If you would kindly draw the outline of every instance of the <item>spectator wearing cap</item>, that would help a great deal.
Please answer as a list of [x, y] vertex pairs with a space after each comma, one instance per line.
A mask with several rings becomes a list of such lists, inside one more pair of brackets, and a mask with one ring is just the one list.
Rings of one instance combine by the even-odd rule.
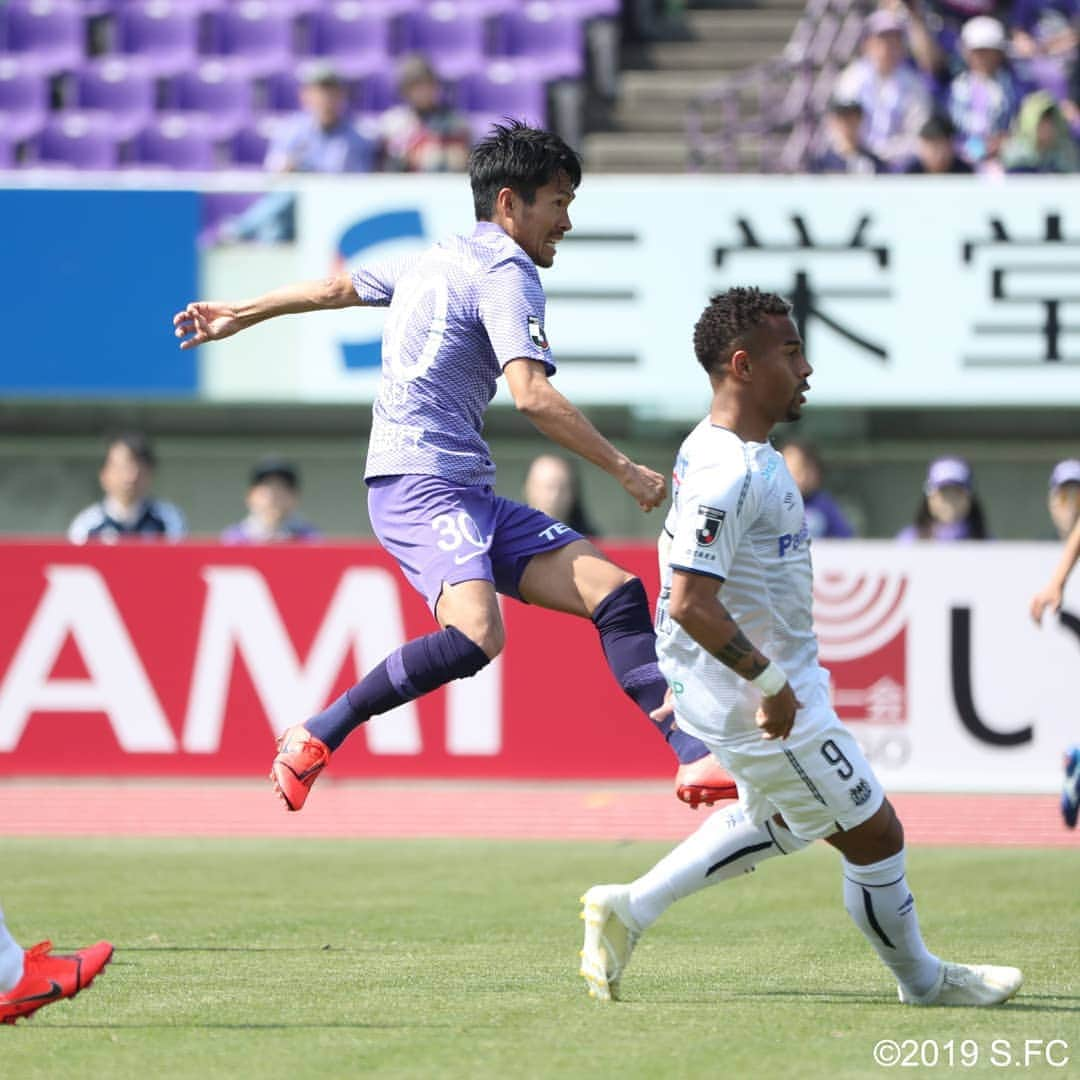
[[1080, 171], [1080, 151], [1058, 104], [1048, 92], [1043, 90], [1028, 95], [1024, 98], [1010, 136], [1002, 150], [1002, 164], [1008, 173], [1031, 173], [1066, 174]]
[[957, 128], [963, 157], [976, 166], [997, 157], [1017, 110], [1019, 95], [1017, 83], [1007, 63], [1005, 54], [1006, 40], [1004, 27], [998, 20], [988, 16], [979, 16], [964, 23], [961, 38], [965, 69], [951, 81], [948, 96], [948, 109], [950, 117]]
[[929, 119], [920, 130], [917, 145], [917, 160], [906, 169], [907, 174], [930, 174], [935, 175], [958, 174], [971, 174], [975, 171], [972, 166], [957, 155], [955, 144], [956, 130], [951, 120], [943, 114], [936, 114]]
[[68, 538], [72, 543], [81, 544], [91, 541], [111, 543], [130, 538], [179, 540], [187, 534], [183, 514], [173, 504], [152, 498], [151, 491], [156, 464], [156, 455], [147, 437], [139, 432], [126, 432], [107, 437], [105, 455], [99, 471], [99, 481], [104, 497], [80, 512], [69, 525]]
[[1063, 540], [1067, 538], [1080, 519], [1080, 459], [1070, 458], [1058, 462], [1051, 472], [1049, 484], [1048, 509], [1058, 537]]
[[398, 92], [404, 103], [388, 110], [378, 123], [380, 169], [396, 172], [460, 172], [466, 169], [472, 139], [467, 119], [444, 103], [441, 85], [434, 70], [423, 56], [415, 54], [405, 58], [400, 64], [397, 75]]
[[961, 457], [947, 456], [935, 459], [929, 466], [921, 500], [917, 509], [914, 522], [903, 529], [897, 536], [897, 540], [906, 541], [930, 539], [948, 541], [989, 539], [983, 510], [974, 490], [972, 469], [968, 462]]
[[834, 99], [830, 104], [826, 118], [825, 132], [827, 140], [827, 148], [810, 161], [810, 172], [821, 174], [872, 175], [888, 171], [885, 163], [861, 144], [861, 129], [864, 115], [862, 106], [859, 102]]
[[374, 159], [374, 145], [353, 127], [347, 115], [347, 94], [345, 84], [331, 67], [321, 64], [310, 68], [304, 74], [300, 94], [302, 112], [273, 139], [267, 153], [265, 167], [269, 172], [284, 173], [298, 172], [339, 174], [371, 171]]
[[321, 534], [310, 524], [298, 516], [300, 497], [299, 473], [295, 465], [280, 458], [266, 458], [257, 463], [252, 470], [246, 500], [248, 515], [244, 520], [225, 529], [220, 537], [224, 544], [254, 544], [321, 540]]
[[913, 158], [916, 134], [931, 112], [931, 98], [924, 79], [910, 64], [906, 42], [906, 21], [897, 11], [877, 10], [867, 18], [862, 54], [842, 72], [833, 91], [838, 99], [859, 102], [863, 108], [862, 143], [893, 171], [899, 171]]
[[823, 488], [824, 468], [820, 454], [813, 444], [800, 440], [788, 440], [783, 446], [782, 453], [785, 463], [803, 498], [806, 524], [811, 538], [850, 538], [854, 536], [854, 530], [832, 496]]

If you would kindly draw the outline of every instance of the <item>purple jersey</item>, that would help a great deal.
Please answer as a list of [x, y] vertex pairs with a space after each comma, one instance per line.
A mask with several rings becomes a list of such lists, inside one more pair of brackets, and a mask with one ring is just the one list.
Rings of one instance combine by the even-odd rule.
[[483, 415], [496, 390], [496, 381], [506, 363], [520, 357], [543, 362], [549, 375], [555, 371], [543, 328], [545, 298], [536, 268], [525, 252], [495, 223], [479, 222], [471, 236], [457, 235], [435, 245], [421, 255], [395, 260], [353, 273], [353, 286], [364, 303], [389, 307], [382, 343], [382, 380], [375, 406], [364, 479], [407, 474], [433, 475], [461, 485], [493, 485], [496, 469], [481, 433]]

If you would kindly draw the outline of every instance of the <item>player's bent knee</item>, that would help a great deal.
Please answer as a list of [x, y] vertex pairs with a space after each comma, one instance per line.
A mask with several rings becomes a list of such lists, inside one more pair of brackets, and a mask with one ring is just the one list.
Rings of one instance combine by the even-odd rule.
[[478, 623], [471, 626], [459, 625], [458, 629], [483, 651], [489, 661], [495, 659], [501, 652], [505, 645], [505, 632], [501, 622], [495, 623]]

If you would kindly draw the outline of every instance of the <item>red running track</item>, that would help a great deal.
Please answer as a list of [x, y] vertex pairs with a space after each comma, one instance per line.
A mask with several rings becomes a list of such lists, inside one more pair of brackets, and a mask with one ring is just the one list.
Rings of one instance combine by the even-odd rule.
[[[694, 829], [701, 816], [676, 801], [669, 786], [655, 783], [355, 782], [330, 783], [324, 779], [302, 813], [288, 814], [273, 795], [268, 782], [78, 781], [50, 782], [8, 781], [0, 785], [0, 836], [348, 837], [353, 838], [445, 837], [677, 841]], [[967, 795], [898, 794], [891, 797], [904, 823], [909, 844], [1080, 847], [1080, 832], [1064, 828], [1054, 795]]]

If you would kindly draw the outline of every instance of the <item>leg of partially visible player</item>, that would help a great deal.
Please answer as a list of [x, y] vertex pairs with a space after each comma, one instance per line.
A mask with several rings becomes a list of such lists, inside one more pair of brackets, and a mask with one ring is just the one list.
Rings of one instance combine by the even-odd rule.
[[112, 957], [114, 947], [105, 941], [67, 955], [53, 953], [51, 943], [44, 941], [24, 951], [7, 929], [2, 910], [0, 910], [0, 1024], [12, 1024], [45, 1006], [75, 995], [90, 985]]
[[737, 797], [734, 782], [713, 758], [700, 740], [678, 729], [672, 714], [658, 721], [650, 717], [663, 703], [668, 686], [657, 665], [653, 624], [646, 593], [641, 581], [610, 561], [588, 541], [578, 540], [558, 549], [533, 556], [524, 569], [518, 586], [521, 597], [531, 604], [591, 619], [597, 629], [607, 662], [622, 689], [646, 715], [668, 743], [680, 763], [679, 797], [692, 805]]

